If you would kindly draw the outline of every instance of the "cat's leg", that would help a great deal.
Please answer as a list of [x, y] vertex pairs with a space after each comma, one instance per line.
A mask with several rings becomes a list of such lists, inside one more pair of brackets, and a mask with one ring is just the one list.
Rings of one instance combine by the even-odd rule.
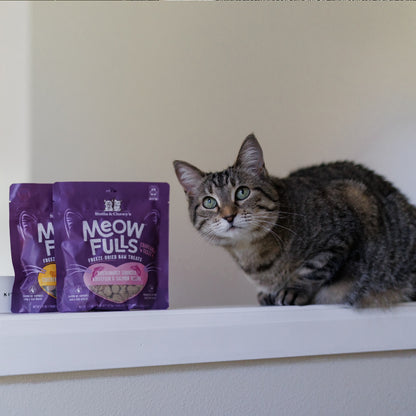
[[[315, 296], [324, 285], [329, 283], [344, 264], [349, 254], [348, 246], [342, 245], [327, 251], [324, 251], [314, 256], [303, 262], [301, 266], [296, 269], [291, 275], [284, 287], [280, 289], [273, 295], [269, 295], [270, 301], [275, 305], [304, 305], [312, 303]], [[334, 299], [334, 304], [338, 301]]]
[[408, 275], [403, 274], [401, 280], [398, 279], [399, 273], [392, 275], [388, 267], [385, 267], [384, 270], [379, 270], [361, 274], [359, 279], [356, 280], [354, 285], [349, 292], [346, 299], [346, 303], [356, 308], [373, 307], [389, 307], [395, 304], [402, 302], [416, 301], [416, 286], [414, 282], [416, 278], [415, 274]]

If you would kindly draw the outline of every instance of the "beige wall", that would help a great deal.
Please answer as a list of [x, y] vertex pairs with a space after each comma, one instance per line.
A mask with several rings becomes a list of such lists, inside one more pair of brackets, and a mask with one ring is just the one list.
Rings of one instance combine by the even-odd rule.
[[51, 374], [0, 378], [0, 413], [5, 416], [130, 416], [138, 415], [151, 416], [358, 416], [414, 416], [416, 403], [414, 376], [416, 369], [416, 354], [409, 352], [398, 353], [361, 354], [350, 356], [316, 357], [305, 359], [287, 359], [160, 367], [80, 373]]
[[30, 150], [31, 146], [30, 139], [31, 135], [30, 126], [30, 88], [29, 84], [30, 74], [30, 42], [29, 38], [30, 24], [30, 12], [27, 4], [5, 2], [0, 5], [0, 141], [1, 145], [0, 160], [0, 275], [13, 275], [13, 268], [11, 264], [8, 217], [8, 201], [9, 187], [11, 183], [28, 181], [30, 177]]

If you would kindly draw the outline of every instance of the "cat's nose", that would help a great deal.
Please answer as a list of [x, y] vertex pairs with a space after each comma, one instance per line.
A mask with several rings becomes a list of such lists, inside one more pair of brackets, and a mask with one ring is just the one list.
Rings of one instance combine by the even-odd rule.
[[232, 223], [235, 217], [235, 215], [230, 215], [223, 217], [227, 222]]

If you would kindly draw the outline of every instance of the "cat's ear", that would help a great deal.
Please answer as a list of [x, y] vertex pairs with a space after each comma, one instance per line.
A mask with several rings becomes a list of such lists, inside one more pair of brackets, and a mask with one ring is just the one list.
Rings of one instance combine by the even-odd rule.
[[190, 164], [186, 162], [176, 160], [173, 163], [175, 170], [177, 176], [179, 181], [188, 195], [192, 195], [196, 194], [198, 188], [201, 183], [204, 176], [204, 173], [197, 168]]
[[263, 174], [267, 174], [264, 162], [263, 153], [261, 147], [254, 134], [250, 134], [244, 141], [241, 147], [236, 161], [234, 166], [239, 167], [255, 175]]

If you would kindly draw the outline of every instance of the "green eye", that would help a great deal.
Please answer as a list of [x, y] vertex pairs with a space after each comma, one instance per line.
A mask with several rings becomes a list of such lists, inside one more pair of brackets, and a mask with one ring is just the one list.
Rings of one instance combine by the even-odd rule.
[[235, 196], [236, 200], [241, 200], [239, 201], [246, 199], [250, 194], [250, 189], [247, 187], [241, 187], [237, 189]]
[[210, 197], [205, 197], [203, 200], [203, 206], [207, 209], [213, 209], [217, 206], [217, 202], [214, 198]]

